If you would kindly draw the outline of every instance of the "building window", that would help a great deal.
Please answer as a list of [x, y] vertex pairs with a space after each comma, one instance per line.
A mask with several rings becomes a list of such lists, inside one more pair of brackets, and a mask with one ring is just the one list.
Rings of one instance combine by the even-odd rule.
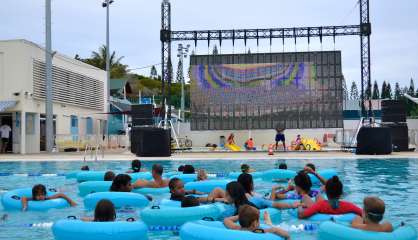
[[87, 117], [86, 122], [86, 135], [93, 135], [93, 119], [91, 117]]

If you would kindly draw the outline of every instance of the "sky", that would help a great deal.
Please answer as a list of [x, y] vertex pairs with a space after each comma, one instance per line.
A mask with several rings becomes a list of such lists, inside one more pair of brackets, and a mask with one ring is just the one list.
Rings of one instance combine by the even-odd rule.
[[[359, 24], [359, 10], [356, 0], [214, 0], [207, 1], [196, 0], [171, 0], [172, 8], [172, 30], [197, 30], [289, 27]], [[388, 81], [392, 83], [398, 82], [402, 85], [408, 85], [411, 78], [418, 80], [418, 0], [370, 0], [372, 30], [371, 43], [372, 79], [379, 82]], [[118, 56], [124, 56], [122, 63], [127, 64], [131, 70], [160, 63], [161, 53], [161, 45], [159, 34], [161, 23], [161, 0], [114, 0], [110, 10], [111, 50], [116, 52]], [[105, 9], [101, 7], [102, 0], [52, 0], [52, 45], [53, 49], [73, 58], [77, 53], [82, 57], [89, 57], [92, 52], [105, 43]], [[43, 46], [45, 45], [45, 0], [1, 0], [0, 13], [0, 39], [26, 39]], [[339, 37], [334, 45], [332, 38], [324, 40], [322, 46], [316, 38], [309, 46], [306, 39], [299, 39], [296, 47], [292, 38], [285, 42], [285, 51], [296, 51], [342, 50], [343, 73], [349, 86], [353, 80], [359, 83], [360, 75], [360, 41], [358, 36]], [[233, 49], [231, 41], [222, 43], [221, 53], [245, 53], [251, 48], [251, 52], [270, 52], [269, 40], [261, 40], [258, 48], [254, 39], [245, 46], [243, 41], [238, 41]], [[196, 54], [207, 54], [209, 50], [206, 42], [200, 42], [196, 48], [190, 43]], [[276, 39], [271, 47], [271, 52], [283, 52], [282, 40]], [[134, 71], [144, 75], [150, 75], [150, 68]], [[173, 63], [177, 61], [176, 57], [177, 41], [173, 46]], [[216, 43], [212, 42], [211, 49]]]

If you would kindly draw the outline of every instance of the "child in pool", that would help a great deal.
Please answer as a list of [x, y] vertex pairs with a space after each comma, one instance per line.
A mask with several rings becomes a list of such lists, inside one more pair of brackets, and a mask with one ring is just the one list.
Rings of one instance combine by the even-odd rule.
[[115, 173], [112, 171], [107, 171], [104, 176], [104, 181], [113, 181], [115, 177]]
[[206, 181], [208, 178], [206, 171], [203, 169], [199, 169], [197, 172], [197, 181]]
[[[169, 188], [171, 195], [170, 200], [177, 201], [183, 201], [187, 196], [192, 194], [199, 195], [205, 194], [195, 190], [187, 191], [184, 188], [184, 184], [182, 180], [178, 178], [172, 178], [169, 183]], [[222, 189], [218, 188], [216, 188], [206, 197], [198, 197], [197, 200], [201, 203], [213, 202], [218, 198], [222, 198], [224, 197], [224, 193]]]
[[113, 203], [110, 201], [106, 199], [101, 199], [96, 205], [94, 213], [94, 218], [89, 217], [85, 217], [80, 220], [90, 222], [92, 221], [97, 222], [114, 222], [116, 219], [116, 211]]
[[270, 207], [281, 209], [297, 208], [299, 204], [299, 203], [295, 202], [294, 204], [275, 202], [271, 200], [266, 199], [259, 194], [254, 191], [254, 184], [252, 175], [246, 173], [242, 173], [238, 178], [238, 181], [242, 186], [244, 188], [247, 199], [259, 209], [262, 209]]
[[242, 163], [241, 168], [242, 173], [250, 173], [255, 172], [255, 170], [250, 168], [251, 167], [247, 164], [243, 164]]
[[309, 163], [305, 165], [304, 170], [306, 173], [311, 174], [317, 178], [318, 178], [318, 179], [321, 183], [321, 184], [325, 185], [327, 181], [327, 180], [320, 175], [316, 170], [316, 168], [314, 164], [310, 163]]
[[131, 192], [132, 190], [131, 178], [129, 175], [125, 174], [118, 174], [113, 180], [110, 190], [112, 192]]
[[[264, 214], [265, 224], [271, 226], [271, 228], [265, 229], [260, 229], [260, 213], [258, 209], [249, 205], [244, 205], [239, 208], [238, 215], [230, 217], [224, 219], [224, 224], [227, 228], [235, 230], [240, 230], [253, 232], [260, 233], [272, 233], [277, 235], [286, 239], [290, 239], [289, 234], [285, 231], [277, 227], [274, 227], [272, 223], [269, 215], [267, 211]], [[239, 222], [239, 225], [234, 222]]]
[[302, 219], [307, 218], [317, 213], [330, 214], [336, 214], [336, 215], [349, 213], [353, 213], [359, 216], [362, 216], [362, 210], [358, 207], [352, 203], [340, 200], [343, 193], [343, 185], [337, 176], [334, 176], [326, 182], [326, 186], [325, 187], [326, 193], [328, 200], [324, 200], [319, 194], [314, 204], [305, 209], [301, 207], [298, 208], [298, 217]]
[[141, 172], [141, 161], [136, 159], [135, 161], [134, 159], [131, 163], [131, 169], [126, 172], [127, 173], [134, 173]]
[[358, 216], [353, 220], [352, 225], [353, 228], [362, 229], [362, 230], [378, 232], [392, 232], [393, 228], [392, 224], [388, 222], [380, 223], [382, 221], [385, 211], [385, 205], [384, 201], [377, 197], [366, 197], [363, 201], [364, 206], [363, 211], [363, 217]]
[[184, 174], [193, 174], [195, 173], [195, 169], [192, 165], [186, 164], [185, 166], [184, 164], [183, 173]]
[[53, 195], [49, 197], [47, 197], [47, 193], [46, 188], [45, 186], [41, 184], [36, 184], [32, 189], [32, 198], [22, 197], [21, 201], [22, 203], [22, 211], [26, 211], [28, 206], [28, 201], [42, 201], [55, 199], [62, 198], [66, 200], [71, 206], [76, 206], [77, 204], [70, 198], [64, 194], [62, 193], [58, 193]]
[[312, 199], [312, 198], [316, 197], [320, 194], [320, 190], [311, 190], [312, 184], [310, 178], [304, 171], [300, 171], [294, 178], [294, 182], [295, 184], [294, 188], [296, 193], [288, 193], [287, 191], [277, 192], [276, 191], [277, 187], [273, 187], [272, 190], [271, 196], [271, 200], [282, 199], [292, 199], [301, 200], [301, 202], [305, 207], [309, 207], [315, 203]]

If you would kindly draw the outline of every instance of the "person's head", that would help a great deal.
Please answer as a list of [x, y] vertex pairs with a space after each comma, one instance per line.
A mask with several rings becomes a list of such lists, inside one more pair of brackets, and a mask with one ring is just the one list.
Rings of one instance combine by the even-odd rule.
[[178, 172], [183, 172], [184, 170], [184, 165], [182, 165], [178, 167]]
[[385, 205], [384, 201], [377, 197], [365, 197], [363, 201], [364, 207], [363, 209], [365, 218], [374, 223], [379, 223], [383, 218], [385, 211]]
[[241, 168], [242, 173], [249, 173], [250, 171], [250, 166], [247, 164], [243, 164], [242, 163]]
[[208, 179], [208, 177], [206, 171], [202, 169], [199, 169], [197, 172], [197, 180], [200, 181], [204, 181]]
[[248, 139], [251, 141], [253, 141], [253, 138]]
[[238, 220], [241, 227], [247, 229], [256, 229], [258, 228], [260, 224], [259, 220], [260, 216], [260, 213], [258, 209], [249, 205], [244, 204], [239, 208], [238, 213]]
[[42, 201], [46, 199], [47, 193], [46, 188], [45, 186], [41, 184], [36, 184], [32, 189], [32, 199], [36, 201]]
[[181, 202], [181, 207], [184, 208], [191, 207], [195, 207], [200, 205], [199, 201], [196, 197], [192, 196], [188, 196], [184, 198]]
[[86, 165], [85, 165], [81, 167], [81, 171], [89, 171], [89, 167]]
[[279, 169], [287, 170], [287, 164], [286, 163], [282, 163], [279, 165]]
[[158, 164], [154, 164], [152, 167], [152, 177], [155, 178], [161, 178], [163, 173], [163, 169], [162, 165]]
[[169, 186], [169, 190], [172, 195], [177, 197], [184, 196], [185, 194], [184, 184], [182, 180], [178, 178], [171, 178], [168, 185]]
[[304, 166], [311, 168], [313, 171], [316, 171], [316, 167], [315, 166], [313, 163], [308, 163]]
[[132, 190], [131, 180], [132, 180], [130, 176], [126, 174], [118, 174], [114, 179], [110, 188], [110, 191], [117, 192], [131, 192]]
[[141, 170], [141, 161], [139, 160], [133, 160], [131, 163], [131, 168], [133, 172], [140, 172]]
[[298, 134], [297, 137], [298, 138], [302, 137]]
[[185, 165], [183, 170], [183, 174], [193, 174], [195, 173], [195, 169], [192, 165], [186, 164], [188, 165]]
[[343, 193], [343, 185], [339, 179], [338, 176], [333, 176], [332, 178], [328, 179], [325, 186], [326, 194], [329, 200], [334, 199], [338, 200], [342, 195]]
[[300, 171], [294, 178], [295, 188], [298, 194], [303, 194], [301, 193], [309, 194], [310, 190], [311, 190], [312, 184], [311, 180], [308, 174], [307, 175], [304, 171]]
[[225, 196], [226, 201], [232, 204], [233, 203], [237, 209], [242, 205], [248, 203], [248, 200], [245, 194], [245, 190], [241, 184], [235, 181], [232, 181], [226, 185], [226, 189]]
[[241, 173], [243, 174], [240, 174], [237, 181], [241, 184], [244, 189], [246, 193], [251, 194], [253, 194], [252, 193], [254, 189], [253, 178], [251, 174], [245, 173]]
[[115, 177], [115, 173], [112, 171], [107, 171], [104, 176], [104, 181], [113, 181]]
[[94, 214], [94, 221], [97, 222], [111, 222], [115, 221], [116, 217], [116, 213], [114, 205], [112, 202], [106, 199], [102, 199], [97, 203]]

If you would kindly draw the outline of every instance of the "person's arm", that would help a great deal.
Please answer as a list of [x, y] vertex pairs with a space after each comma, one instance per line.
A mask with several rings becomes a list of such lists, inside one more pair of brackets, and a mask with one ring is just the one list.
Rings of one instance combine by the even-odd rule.
[[140, 179], [138, 180], [132, 184], [133, 188], [138, 188], [153, 187], [150, 185], [152, 185], [150, 181]]
[[224, 224], [226, 227], [226, 228], [234, 230], [240, 230], [243, 228], [234, 222], [237, 222], [238, 220], [238, 214], [237, 216], [233, 216], [225, 218], [224, 220]]
[[364, 227], [363, 218], [359, 216], [355, 216], [357, 217], [352, 221], [351, 226], [352, 227], [358, 229], [364, 229]]
[[316, 203], [309, 207], [305, 209], [302, 208], [302, 206], [299, 206], [298, 209], [298, 218], [303, 219], [308, 218], [313, 215], [319, 212], [319, 211], [321, 207], [321, 203], [323, 202], [318, 202], [320, 203]]
[[70, 198], [64, 194], [63, 193], [59, 193], [57, 194], [56, 194], [50, 197], [48, 197], [49, 200], [54, 199], [62, 198], [66, 200], [71, 206], [75, 206], [78, 204], [75, 202]]
[[279, 209], [289, 209], [296, 208], [301, 205], [300, 204], [299, 202], [295, 202], [291, 204], [289, 203], [283, 203], [277, 202], [273, 202], [272, 205], [272, 207]]
[[81, 221], [86, 222], [93, 222], [94, 220], [94, 218], [90, 217], [83, 217], [82, 216]]
[[23, 197], [21, 199], [22, 207], [22, 211], [26, 211], [28, 206], [28, 201], [32, 200], [31, 198]]
[[265, 233], [272, 233], [281, 237], [287, 240], [290, 240], [290, 236], [288, 232], [280, 228], [276, 227], [271, 227], [273, 228], [265, 229], [264, 228]]
[[327, 180], [324, 178], [319, 174], [315, 171], [309, 167], [308, 168], [307, 166], [303, 169], [307, 172], [315, 176], [321, 183], [321, 184], [326, 185]]

